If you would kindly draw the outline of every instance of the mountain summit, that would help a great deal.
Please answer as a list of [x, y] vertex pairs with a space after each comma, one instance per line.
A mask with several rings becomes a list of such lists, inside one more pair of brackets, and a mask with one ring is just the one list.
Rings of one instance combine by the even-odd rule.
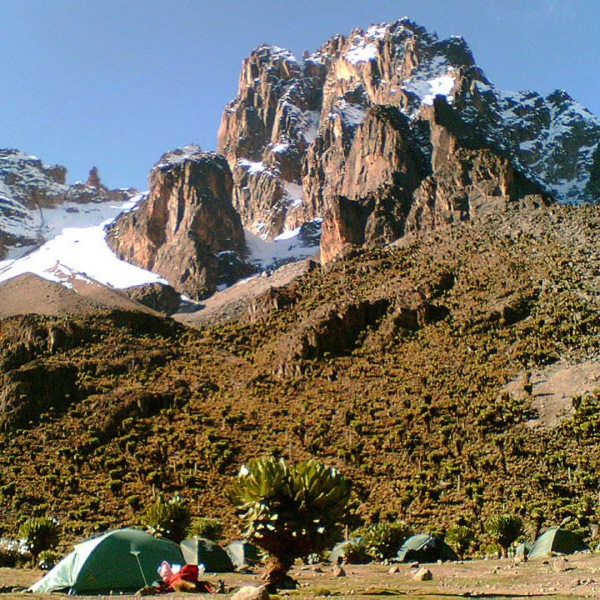
[[407, 18], [352, 31], [348, 37], [336, 35], [317, 51], [299, 60], [288, 51], [275, 46], [258, 46], [243, 63], [237, 95], [224, 110], [218, 135], [218, 151], [226, 157], [234, 174], [234, 203], [246, 227], [268, 240], [310, 222], [325, 219], [322, 257], [326, 260], [338, 254], [344, 244], [388, 242], [413, 230], [471, 218], [495, 206], [537, 195], [537, 203], [552, 199], [571, 203], [595, 201], [598, 190], [600, 122], [564, 92], [557, 91], [545, 98], [534, 92], [507, 93], [497, 89], [477, 66], [467, 44], [460, 36], [442, 40]]

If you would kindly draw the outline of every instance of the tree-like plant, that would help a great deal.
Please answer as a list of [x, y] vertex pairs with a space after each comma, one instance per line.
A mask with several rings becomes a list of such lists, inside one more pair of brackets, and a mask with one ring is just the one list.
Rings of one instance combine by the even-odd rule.
[[412, 534], [412, 530], [409, 525], [402, 521], [398, 521], [391, 523], [385, 522], [381, 522], [371, 527], [366, 531], [363, 539], [363, 543], [366, 548], [368, 554], [373, 558], [383, 560], [393, 558], [398, 552], [404, 541]]
[[187, 503], [178, 496], [166, 501], [160, 494], [155, 503], [151, 505], [141, 517], [142, 524], [146, 526], [150, 532], [160, 537], [163, 537], [179, 544], [186, 537], [191, 523], [191, 513]]
[[517, 515], [503, 514], [505, 515], [494, 515], [487, 519], [484, 525], [484, 528], [489, 537], [502, 548], [504, 556], [506, 556], [508, 549], [511, 545], [523, 532], [523, 520]]
[[358, 543], [352, 542], [348, 542], [343, 549], [343, 557], [345, 562], [349, 564], [365, 564], [371, 561], [372, 557], [368, 555], [367, 549], [362, 542]]
[[25, 550], [32, 555], [34, 564], [37, 564], [40, 553], [46, 550], [53, 550], [58, 543], [60, 535], [60, 525], [56, 519], [48, 517], [36, 517], [23, 522], [19, 528], [19, 535]]
[[236, 484], [229, 494], [241, 522], [244, 536], [268, 552], [269, 557], [263, 578], [269, 589], [274, 590], [283, 582], [295, 559], [319, 552], [330, 547], [342, 537], [342, 525], [349, 515], [350, 486], [340, 473], [313, 460], [290, 464], [283, 459], [270, 456], [250, 460], [240, 471]]
[[475, 539], [475, 535], [473, 529], [466, 525], [456, 525], [448, 528], [444, 540], [448, 545], [454, 549], [458, 556], [462, 559], [470, 548]]
[[44, 550], [39, 554], [37, 567], [42, 570], [47, 571], [51, 569], [60, 561], [62, 557], [61, 553], [51, 550]]

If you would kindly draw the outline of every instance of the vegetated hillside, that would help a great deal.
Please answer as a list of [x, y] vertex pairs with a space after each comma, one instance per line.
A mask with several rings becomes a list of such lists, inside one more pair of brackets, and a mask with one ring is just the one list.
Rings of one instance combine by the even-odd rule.
[[[135, 523], [155, 492], [180, 493], [198, 513], [234, 521], [224, 491], [244, 460], [269, 452], [298, 459], [312, 456], [339, 467], [353, 483], [358, 503], [356, 523], [394, 511], [418, 528], [447, 526], [462, 518], [478, 527], [484, 518], [500, 511], [518, 511], [530, 525], [555, 523], [572, 516], [572, 525], [586, 527], [597, 520], [600, 457], [598, 411], [595, 397], [579, 402], [573, 417], [551, 429], [532, 428], [525, 423], [534, 416], [532, 373], [550, 363], [572, 364], [599, 358], [600, 208], [555, 206], [538, 210], [524, 209], [491, 216], [480, 223], [444, 229], [392, 248], [359, 251], [325, 270], [313, 269], [288, 286], [260, 297], [240, 320], [195, 330], [150, 315], [116, 312], [83, 318], [15, 317], [0, 321], [1, 416], [0, 501], [5, 536], [14, 534], [17, 522], [36, 513], [57, 515], [71, 539], [116, 525]], [[502, 389], [519, 376], [524, 379], [519, 400]]]

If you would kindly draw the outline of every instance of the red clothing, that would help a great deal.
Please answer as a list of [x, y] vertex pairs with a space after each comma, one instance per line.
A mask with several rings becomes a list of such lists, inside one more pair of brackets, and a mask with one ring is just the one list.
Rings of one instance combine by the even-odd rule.
[[197, 583], [198, 581], [199, 570], [197, 565], [190, 564], [186, 564], [175, 574], [172, 575], [164, 580], [165, 584], [171, 587], [173, 583], [179, 580], [184, 580], [193, 583]]

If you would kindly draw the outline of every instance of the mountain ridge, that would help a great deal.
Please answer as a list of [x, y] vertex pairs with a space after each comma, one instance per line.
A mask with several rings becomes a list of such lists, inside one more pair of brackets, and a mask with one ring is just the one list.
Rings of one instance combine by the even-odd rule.
[[[464, 124], [472, 139], [510, 162], [511, 166], [539, 187], [541, 192], [567, 202], [596, 200], [595, 158], [600, 140], [600, 122], [565, 93], [555, 92], [544, 99], [534, 92], [505, 93], [492, 86], [476, 63], [464, 39], [455, 36], [443, 41], [407, 18], [352, 31], [348, 37], [337, 35], [300, 61], [285, 49], [263, 45], [254, 50], [242, 65], [238, 94], [224, 110], [218, 136], [218, 150], [227, 157], [235, 177], [234, 201], [246, 226], [267, 239], [316, 218], [323, 218], [332, 195], [341, 194], [358, 201], [366, 192], [376, 192], [383, 182], [361, 190], [342, 183], [346, 146], [364, 122], [366, 108], [377, 106], [393, 107], [408, 118], [409, 127], [418, 134], [416, 123], [438, 95], [446, 98], [456, 118]], [[372, 168], [379, 151], [364, 149], [360, 168]], [[417, 145], [427, 154], [428, 139]], [[288, 187], [301, 185], [303, 190], [290, 193]], [[334, 158], [324, 161], [324, 154]]]

